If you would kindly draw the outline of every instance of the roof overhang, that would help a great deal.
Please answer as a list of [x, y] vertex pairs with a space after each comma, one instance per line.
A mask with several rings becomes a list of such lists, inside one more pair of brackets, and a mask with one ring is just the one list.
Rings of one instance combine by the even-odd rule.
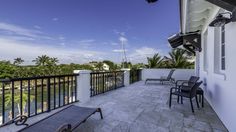
[[205, 0], [220, 7], [227, 10], [232, 12], [236, 11], [236, 1], [234, 0]]
[[[183, 45], [183, 47], [190, 51], [195, 53], [195, 51], [201, 51], [201, 32], [205, 31], [210, 23], [215, 19], [221, 8], [232, 12], [236, 12], [236, 0], [180, 0], [180, 5], [181, 33], [176, 34], [167, 39], [168, 40], [172, 48], [176, 48], [179, 46]], [[233, 13], [233, 15], [236, 15], [236, 13]]]
[[179, 0], [181, 1], [180, 3], [181, 27], [181, 32], [185, 33], [197, 31], [203, 31], [215, 17], [220, 9], [221, 8], [205, 0]]

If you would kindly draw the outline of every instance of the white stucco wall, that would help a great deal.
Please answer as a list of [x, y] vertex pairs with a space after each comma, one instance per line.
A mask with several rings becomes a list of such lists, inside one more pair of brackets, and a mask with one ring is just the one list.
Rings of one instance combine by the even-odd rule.
[[207, 45], [207, 57], [208, 65], [207, 72], [203, 69], [204, 63], [204, 54], [202, 51], [200, 54], [200, 76], [203, 81], [207, 84], [203, 87], [205, 92], [205, 96], [208, 101], [211, 105], [219, 117], [228, 129], [230, 131], [236, 131], [236, 76], [236, 23], [230, 23], [225, 26], [226, 40], [226, 69], [223, 74], [217, 74], [214, 70], [215, 65], [214, 64], [214, 56], [216, 60], [217, 59], [214, 53], [216, 44], [214, 41], [214, 28], [208, 28]]
[[[148, 78], [160, 78], [162, 76], [168, 76], [169, 72], [172, 69], [143, 69], [142, 72], [142, 80], [146, 80]], [[193, 69], [176, 69], [172, 77], [176, 79], [177, 80], [187, 80], [191, 77], [189, 76], [195, 75], [195, 70]]]

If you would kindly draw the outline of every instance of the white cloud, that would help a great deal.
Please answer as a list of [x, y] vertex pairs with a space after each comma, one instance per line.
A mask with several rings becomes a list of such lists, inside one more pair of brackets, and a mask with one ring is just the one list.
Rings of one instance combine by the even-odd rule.
[[79, 43], [92, 43], [96, 41], [93, 39], [84, 39], [86, 40], [81, 40], [77, 42]]
[[0, 22], [0, 35], [4, 37], [2, 38], [10, 38], [14, 40], [14, 39], [19, 40], [24, 40], [26, 41], [31, 40], [42, 39], [53, 40], [53, 38], [46, 35], [42, 32], [38, 30], [34, 29], [29, 29], [16, 25], [8, 23]]
[[1, 42], [0, 51], [0, 59], [3, 60], [12, 60], [17, 57], [21, 57], [25, 60], [26, 64], [32, 64], [32, 62], [31, 61], [37, 57], [45, 54], [52, 57], [57, 57], [60, 61], [62, 63], [85, 63], [89, 61], [98, 59], [102, 56], [106, 54], [105, 53], [94, 51], [85, 50], [81, 50], [76, 48], [72, 49], [68, 49], [64, 47], [63, 48], [57, 47], [52, 47], [50, 46], [37, 43], [37, 44], [28, 43], [20, 41], [13, 40], [0, 38], [0, 44]]
[[121, 42], [125, 42], [125, 44], [128, 40], [126, 37], [122, 36], [120, 36], [119, 39]]
[[34, 28], [37, 29], [41, 29], [41, 27], [37, 25], [34, 25]]
[[[116, 52], [120, 53], [124, 51], [121, 49], [115, 49], [111, 51]], [[129, 50], [124, 50], [127, 52]]]
[[111, 42], [111, 46], [112, 45], [114, 46], [119, 45], [119, 43], [113, 42]]
[[54, 21], [58, 21], [59, 19], [60, 18], [55, 18], [57, 17], [51, 19]]
[[65, 46], [65, 43], [63, 42], [59, 44], [62, 46]]
[[65, 40], [65, 37], [61, 36], [59, 36], [59, 40]]
[[121, 32], [115, 29], [112, 31], [116, 34], [123, 36], [125, 36], [126, 33], [125, 32]]
[[31, 30], [15, 25], [7, 23], [0, 22], [0, 31], [3, 31], [9, 35], [16, 35], [28, 37], [32, 37], [32, 38], [40, 36], [38, 35], [43, 33], [42, 32], [35, 30]]
[[147, 62], [147, 57], [150, 57], [157, 53], [162, 54], [162, 51], [161, 50], [148, 47], [141, 47], [141, 48], [134, 50], [134, 52], [128, 55], [128, 59], [129, 58], [131, 62], [136, 63], [142, 62], [145, 63]]

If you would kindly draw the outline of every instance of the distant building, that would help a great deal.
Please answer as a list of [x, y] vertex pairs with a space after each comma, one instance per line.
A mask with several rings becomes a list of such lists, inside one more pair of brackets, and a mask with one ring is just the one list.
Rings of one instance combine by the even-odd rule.
[[[110, 70], [110, 66], [107, 64], [102, 62], [93, 61], [91, 62], [90, 62], [86, 65], [91, 65], [89, 66], [93, 67], [94, 71], [95, 70], [109, 71]], [[100, 68], [98, 67], [99, 63], [101, 64], [102, 63], [102, 66]]]

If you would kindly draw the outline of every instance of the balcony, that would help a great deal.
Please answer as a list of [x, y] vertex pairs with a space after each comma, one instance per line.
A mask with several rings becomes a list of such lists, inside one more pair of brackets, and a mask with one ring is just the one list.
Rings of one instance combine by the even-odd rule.
[[[197, 109], [196, 105], [194, 100], [194, 105], [195, 113], [192, 113], [189, 101], [186, 99], [183, 100], [183, 104], [179, 104], [176, 102], [176, 98], [173, 98], [171, 110], [168, 105], [169, 97], [169, 93], [171, 85], [161, 85], [157, 83], [144, 84], [144, 81], [139, 81], [127, 86], [123, 87], [112, 90], [108, 90], [108, 92], [101, 93], [91, 97], [89, 101], [84, 103], [78, 102], [73, 104], [77, 105], [89, 107], [101, 107], [104, 117], [103, 121], [100, 118], [98, 113], [92, 116], [84, 123], [77, 128], [77, 131], [84, 132], [91, 132], [95, 131], [102, 132], [110, 132], [112, 131], [117, 132], [121, 131], [124, 132], [128, 131], [132, 132], [155, 131], [172, 131], [176, 132], [189, 131], [223, 131], [221, 132], [228, 131], [221, 122], [217, 115], [206, 101], [204, 108]], [[57, 111], [62, 108], [59, 108], [48, 113], [44, 113], [30, 118], [28, 121], [29, 125], [39, 120], [44, 118]], [[23, 127], [16, 126], [13, 124], [0, 128], [0, 131], [4, 131], [13, 132], [21, 129]], [[142, 72], [143, 73], [142, 78], [145, 78], [146, 75], [155, 72], [147, 70]], [[176, 72], [175, 78], [179, 78], [184, 71], [180, 70]], [[186, 70], [185, 74], [192, 74], [192, 70]], [[164, 75], [166, 70], [159, 70], [158, 73], [163, 72]]]

